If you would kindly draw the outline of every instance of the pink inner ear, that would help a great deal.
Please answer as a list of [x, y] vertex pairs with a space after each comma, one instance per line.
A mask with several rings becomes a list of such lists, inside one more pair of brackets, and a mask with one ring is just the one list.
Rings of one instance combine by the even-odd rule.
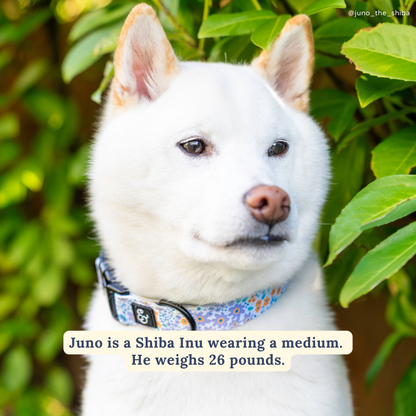
[[139, 99], [144, 97], [150, 100], [151, 98], [148, 88], [146, 84], [147, 73], [145, 69], [144, 69], [138, 65], [134, 65], [133, 68], [134, 74], [136, 81], [136, 90], [138, 94], [139, 98]]
[[133, 65], [132, 69], [136, 83], [136, 90], [138, 94], [139, 98], [146, 98], [150, 100], [152, 98], [149, 89], [149, 82], [152, 79], [151, 74], [153, 65], [152, 58], [148, 56], [141, 51], [137, 49], [133, 52], [134, 56]]
[[[297, 54], [293, 54], [285, 57], [280, 64], [277, 71], [274, 76], [274, 86], [277, 91], [283, 96], [285, 96], [286, 90], [293, 87], [295, 84], [299, 69], [299, 64], [300, 58]], [[289, 45], [292, 47], [296, 48], [296, 45]]]

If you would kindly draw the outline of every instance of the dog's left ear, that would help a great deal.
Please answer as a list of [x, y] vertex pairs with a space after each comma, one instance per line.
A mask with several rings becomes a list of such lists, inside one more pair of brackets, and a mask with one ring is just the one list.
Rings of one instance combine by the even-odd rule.
[[148, 5], [143, 3], [136, 6], [130, 13], [125, 22], [120, 35], [114, 57], [115, 75], [113, 80], [112, 91], [113, 107], [125, 108], [138, 103], [142, 100], [152, 101], [157, 99], [168, 87], [172, 79], [179, 71], [179, 65], [177, 59], [154, 10]]
[[311, 22], [308, 16], [304, 15], [297, 15], [287, 21], [279, 36], [273, 43], [269, 51], [263, 51], [259, 57], [253, 60], [252, 65], [256, 71], [260, 73], [270, 84], [276, 91], [281, 98], [294, 109], [307, 112], [309, 107], [309, 86], [313, 70], [314, 58], [314, 51]]

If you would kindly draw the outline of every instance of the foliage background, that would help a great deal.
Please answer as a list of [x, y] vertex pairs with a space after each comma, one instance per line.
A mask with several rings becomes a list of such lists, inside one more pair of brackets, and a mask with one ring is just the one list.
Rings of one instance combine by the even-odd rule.
[[[327, 131], [333, 154], [333, 187], [323, 215], [321, 233], [315, 244], [324, 261], [342, 252], [326, 270], [329, 297], [337, 310], [340, 326], [354, 333], [355, 351], [348, 359], [358, 416], [416, 416], [416, 310], [414, 301], [416, 272], [415, 251], [414, 212], [416, 150], [415, 120], [416, 38], [412, 14], [413, 1], [377, 0], [368, 1], [294, 0], [238, 0], [226, 1], [156, 0], [149, 3], [156, 9], [177, 54], [183, 59], [201, 59], [211, 61], [248, 62], [277, 36], [286, 18], [302, 11], [311, 15], [317, 52], [310, 110]], [[86, 212], [85, 175], [94, 122], [99, 106], [89, 99], [98, 100], [113, 72], [110, 61], [123, 20], [135, 3], [117, 0], [1, 0], [0, 5], [0, 397], [0, 415], [73, 415], [79, 405], [79, 395], [82, 382], [81, 359], [62, 354], [62, 335], [66, 330], [80, 328], [95, 279], [93, 260], [99, 250]], [[398, 26], [383, 25], [379, 50], [387, 49], [375, 69], [368, 65], [375, 55], [358, 50], [355, 32], [380, 23], [393, 23]], [[370, 199], [356, 198], [338, 219], [329, 236], [331, 225], [358, 191], [376, 179], [384, 191], [379, 195], [370, 190]], [[344, 250], [336, 242], [345, 235], [345, 229], [354, 234]], [[398, 230], [411, 230], [397, 242], [387, 239]], [[385, 63], [392, 58], [392, 49], [404, 55], [389, 68]], [[394, 10], [409, 11], [409, 16], [386, 17]], [[340, 295], [344, 306], [359, 297], [347, 310], [338, 306]], [[367, 74], [362, 75], [347, 58], [354, 60]], [[358, 17], [348, 17], [349, 10], [363, 13]]]

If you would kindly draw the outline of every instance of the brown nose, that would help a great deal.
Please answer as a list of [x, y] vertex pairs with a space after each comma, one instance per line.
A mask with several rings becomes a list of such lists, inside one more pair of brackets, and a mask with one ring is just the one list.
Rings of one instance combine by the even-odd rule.
[[259, 185], [259, 186], [253, 188], [244, 195], [244, 201], [251, 215], [258, 221], [269, 225], [273, 225], [284, 220], [288, 217], [290, 209], [290, 199], [287, 193], [281, 188], [274, 186]]

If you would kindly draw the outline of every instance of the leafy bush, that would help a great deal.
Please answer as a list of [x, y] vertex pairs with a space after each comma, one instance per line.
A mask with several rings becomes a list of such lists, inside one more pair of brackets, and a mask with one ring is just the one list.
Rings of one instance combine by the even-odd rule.
[[[416, 275], [416, 223], [412, 221], [416, 207], [416, 178], [412, 170], [416, 164], [416, 89], [416, 28], [410, 25], [413, 0], [350, 0], [345, 4], [343, 0], [223, 0], [219, 2], [182, 0], [148, 1], [156, 10], [178, 56], [185, 60], [248, 62], [263, 49], [268, 49], [288, 19], [299, 12], [310, 15], [313, 23], [316, 52], [314, 77], [311, 96], [311, 113], [327, 130], [333, 157], [333, 186], [323, 214], [321, 232], [315, 244], [325, 263], [329, 298], [344, 306], [376, 288], [389, 296], [386, 319], [393, 330], [382, 345], [367, 373], [367, 383], [371, 385], [388, 357], [402, 339], [416, 336], [416, 310], [413, 285]], [[0, 106], [5, 111], [0, 118], [0, 205], [1, 209], [0, 250], [1, 291], [0, 302], [0, 352], [4, 353], [0, 383], [0, 403], [5, 406], [6, 414], [24, 414], [29, 406], [35, 414], [69, 414], [73, 387], [68, 372], [59, 360], [63, 332], [77, 324], [85, 309], [93, 278], [91, 266], [96, 249], [87, 238], [84, 203], [81, 199], [88, 147], [85, 141], [77, 138], [77, 110], [73, 103], [54, 86], [39, 86], [39, 81], [58, 64], [40, 59], [25, 63], [15, 81], [0, 99]], [[71, 47], [62, 64], [62, 79], [68, 83], [79, 74], [106, 63], [103, 80], [91, 98], [98, 103], [113, 74], [111, 59], [124, 20], [135, 3], [127, 1], [114, 1], [107, 5], [96, 2], [94, 10], [82, 15], [71, 28], [68, 37]], [[13, 54], [33, 31], [51, 23], [51, 9], [58, 20], [74, 18], [81, 11], [70, 13], [65, 0], [54, 2], [50, 8], [31, 3], [20, 1], [20, 18], [14, 19], [5, 12], [0, 16], [0, 44], [8, 45], [0, 54], [0, 70], [6, 71]], [[394, 392], [396, 416], [416, 416], [416, 356]], [[26, 138], [18, 134], [22, 113], [37, 127]], [[15, 109], [18, 98], [23, 108]]]
[[50, 8], [38, 4], [20, 8], [18, 3], [8, 2], [10, 8], [3, 7], [0, 17], [0, 67], [4, 90], [0, 97], [0, 318], [0, 353], [2, 355], [0, 377], [0, 415], [70, 415], [74, 393], [73, 377], [67, 367], [66, 358], [62, 352], [62, 335], [67, 329], [78, 327], [86, 309], [94, 280], [93, 262], [97, 249], [88, 237], [90, 227], [86, 219], [85, 202], [83, 196], [84, 178], [89, 149], [87, 137], [79, 137], [79, 110], [71, 99], [63, 93], [65, 86], [60, 77], [60, 63], [53, 54], [57, 23], [53, 20]]

